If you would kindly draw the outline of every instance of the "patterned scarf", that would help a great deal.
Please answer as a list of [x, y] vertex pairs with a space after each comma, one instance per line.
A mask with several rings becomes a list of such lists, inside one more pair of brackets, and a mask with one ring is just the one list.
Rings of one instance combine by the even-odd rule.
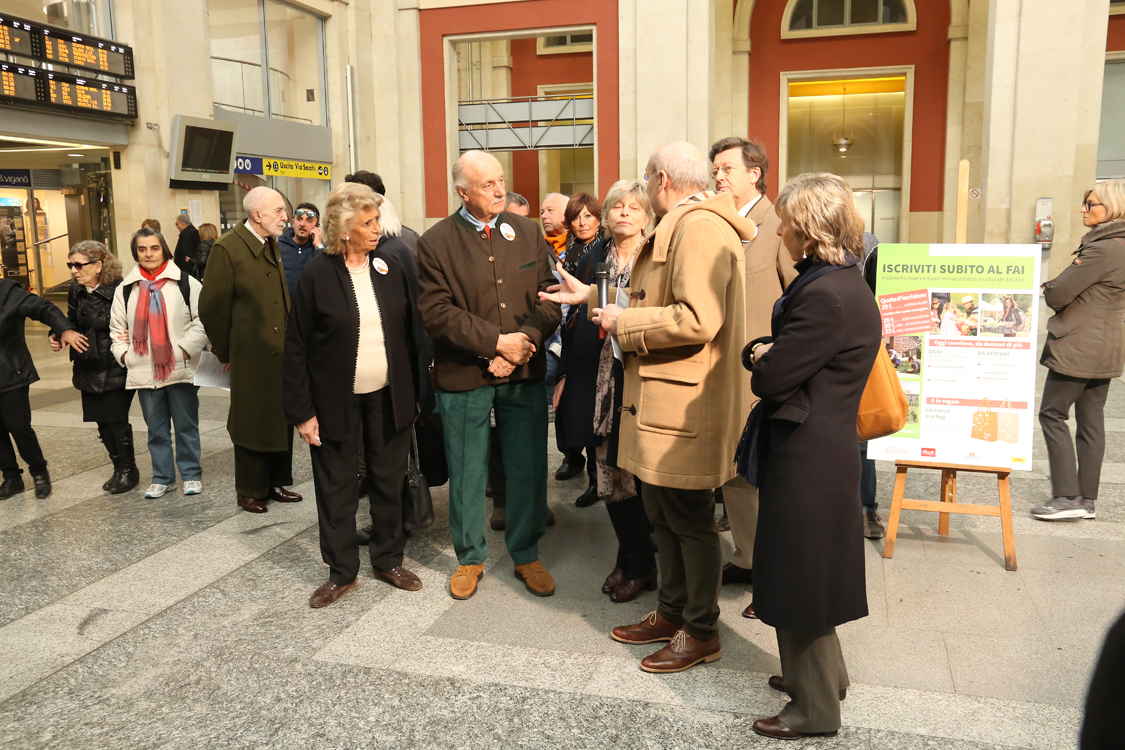
[[[151, 344], [154, 379], [158, 381], [168, 380], [175, 367], [175, 359], [169, 337], [167, 325], [167, 316], [163, 295], [161, 290], [168, 279], [152, 281], [142, 278], [138, 285], [140, 294], [136, 304], [135, 315], [131, 336], [134, 351], [143, 357], [149, 353], [149, 341]], [[147, 299], [149, 304], [142, 304]]]

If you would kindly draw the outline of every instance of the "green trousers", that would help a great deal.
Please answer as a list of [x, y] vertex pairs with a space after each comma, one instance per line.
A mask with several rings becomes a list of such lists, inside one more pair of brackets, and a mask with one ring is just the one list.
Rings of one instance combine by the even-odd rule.
[[466, 565], [483, 564], [487, 557], [485, 492], [488, 475], [490, 444], [490, 413], [494, 408], [507, 481], [507, 514], [505, 541], [510, 556], [517, 566], [538, 560], [538, 542], [546, 528], [547, 430], [548, 419], [542, 379], [485, 386], [466, 392], [438, 391], [437, 398], [444, 428], [444, 439], [449, 469], [449, 522], [452, 539], [459, 564]]

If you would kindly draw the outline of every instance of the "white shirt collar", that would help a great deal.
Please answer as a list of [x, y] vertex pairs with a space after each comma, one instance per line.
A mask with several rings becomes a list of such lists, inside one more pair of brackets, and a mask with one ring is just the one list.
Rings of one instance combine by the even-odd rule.
[[739, 214], [743, 217], [747, 217], [749, 213], [762, 197], [760, 192], [756, 197], [739, 210]]
[[[486, 224], [478, 219], [468, 210], [466, 205], [463, 204], [460, 210], [461, 215], [475, 227], [477, 231], [484, 231]], [[495, 228], [496, 222], [499, 217], [499, 214], [489, 222], [487, 224], [490, 228]]]
[[248, 219], [244, 224], [254, 237], [258, 239], [260, 243], [264, 244], [268, 241], [253, 230], [250, 224]]

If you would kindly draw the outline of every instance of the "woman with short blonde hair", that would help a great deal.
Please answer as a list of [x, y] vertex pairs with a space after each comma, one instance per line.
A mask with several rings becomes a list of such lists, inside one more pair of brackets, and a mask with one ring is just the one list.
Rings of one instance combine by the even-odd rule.
[[854, 194], [846, 181], [835, 175], [827, 173], [807, 173], [789, 181], [778, 196], [775, 209], [782, 222], [792, 228], [803, 245], [805, 256], [835, 265], [843, 265], [851, 258], [862, 258], [864, 249], [863, 240], [864, 222], [855, 205]]
[[[402, 493], [411, 442], [411, 427], [420, 403], [425, 403], [428, 373], [419, 360], [422, 344], [416, 298], [403, 265], [384, 249], [380, 219], [381, 197], [364, 184], [344, 182], [329, 193], [323, 217], [325, 251], [308, 262], [300, 275], [286, 332], [284, 372], [284, 404], [287, 418], [309, 446], [318, 509], [321, 556], [330, 569], [328, 581], [314, 591], [309, 601], [313, 609], [330, 605], [356, 584], [360, 563], [355, 520], [360, 494], [369, 495], [373, 525], [368, 544], [374, 577], [409, 592], [422, 588], [421, 579], [402, 566], [406, 539], [403, 523]], [[361, 451], [364, 458], [366, 492], [357, 493], [356, 482]]]

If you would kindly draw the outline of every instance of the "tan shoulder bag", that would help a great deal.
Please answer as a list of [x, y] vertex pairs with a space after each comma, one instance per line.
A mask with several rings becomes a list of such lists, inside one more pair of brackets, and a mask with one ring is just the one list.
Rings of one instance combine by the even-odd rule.
[[896, 433], [905, 426], [908, 412], [908, 401], [899, 381], [898, 375], [884, 346], [880, 345], [879, 351], [861, 399], [857, 421], [857, 435], [860, 442], [887, 436]]

